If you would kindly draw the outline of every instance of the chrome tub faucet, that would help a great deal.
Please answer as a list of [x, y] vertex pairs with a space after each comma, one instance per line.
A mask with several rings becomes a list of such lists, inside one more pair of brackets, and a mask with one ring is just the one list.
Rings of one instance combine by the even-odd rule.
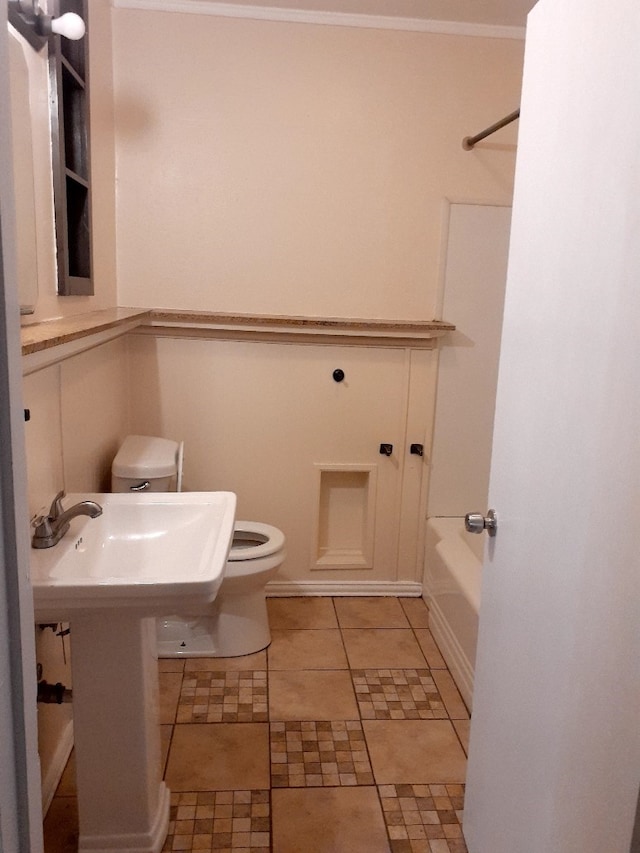
[[50, 548], [57, 544], [68, 530], [70, 520], [78, 516], [83, 515], [94, 518], [102, 514], [102, 507], [94, 501], [88, 500], [81, 501], [65, 510], [62, 505], [62, 500], [65, 496], [64, 489], [56, 495], [46, 516], [42, 515], [36, 516], [32, 522], [34, 533], [32, 539], [32, 547], [37, 549]]

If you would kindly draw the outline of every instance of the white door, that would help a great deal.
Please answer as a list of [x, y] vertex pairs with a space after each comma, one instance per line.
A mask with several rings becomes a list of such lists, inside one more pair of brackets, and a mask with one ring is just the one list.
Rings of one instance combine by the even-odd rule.
[[630, 847], [640, 776], [640, 267], [640, 4], [635, 0], [541, 0], [529, 17], [512, 232], [490, 482], [490, 505], [498, 511], [499, 532], [486, 548], [464, 827], [470, 853], [627, 853]]
[[6, 16], [7, 4], [0, 4], [0, 71], [0, 464], [0, 853], [38, 853], [43, 849], [40, 771], [37, 748], [36, 701], [37, 686], [32, 592], [28, 577], [29, 552], [26, 489], [26, 463], [24, 445], [20, 353], [16, 245], [16, 232], [9, 105], [9, 46]]

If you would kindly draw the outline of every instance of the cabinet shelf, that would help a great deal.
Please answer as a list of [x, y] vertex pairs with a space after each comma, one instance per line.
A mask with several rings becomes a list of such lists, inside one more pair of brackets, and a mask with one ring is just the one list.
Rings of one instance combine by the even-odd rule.
[[66, 177], [70, 180], [80, 185], [86, 189], [89, 189], [89, 182], [81, 176], [69, 168], [66, 168], [65, 171]]
[[83, 77], [76, 70], [72, 64], [68, 61], [64, 55], [61, 55], [60, 59], [63, 70], [71, 76], [75, 82], [78, 87], [84, 89], [85, 87], [85, 81]]
[[[91, 194], [89, 124], [88, 34], [77, 42], [56, 37], [50, 41], [49, 63], [52, 121], [52, 146], [59, 295], [89, 295], [93, 294], [91, 235]], [[55, 14], [60, 15], [70, 11], [78, 14], [87, 22], [88, 9], [86, 0], [59, 0]]]

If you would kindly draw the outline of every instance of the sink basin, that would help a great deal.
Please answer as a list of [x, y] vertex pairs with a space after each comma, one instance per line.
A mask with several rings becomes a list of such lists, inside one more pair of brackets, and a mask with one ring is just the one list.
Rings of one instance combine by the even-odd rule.
[[231, 492], [196, 492], [192, 493], [96, 494], [69, 494], [64, 501], [65, 509], [82, 500], [94, 500], [103, 507], [103, 514], [94, 519], [82, 516], [73, 519], [65, 536], [52, 548], [31, 551], [30, 564], [36, 622], [72, 621], [74, 616], [113, 609], [137, 612], [145, 616], [161, 615], [171, 612], [195, 614], [214, 599], [221, 583], [233, 533], [236, 499]]

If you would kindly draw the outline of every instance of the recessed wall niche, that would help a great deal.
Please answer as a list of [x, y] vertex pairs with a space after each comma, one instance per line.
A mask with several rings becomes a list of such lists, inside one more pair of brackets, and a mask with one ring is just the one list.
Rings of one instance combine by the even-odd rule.
[[316, 465], [317, 475], [317, 496], [314, 540], [316, 544], [312, 557], [311, 569], [372, 569], [375, 524], [376, 466], [361, 466], [349, 464], [331, 465]]

